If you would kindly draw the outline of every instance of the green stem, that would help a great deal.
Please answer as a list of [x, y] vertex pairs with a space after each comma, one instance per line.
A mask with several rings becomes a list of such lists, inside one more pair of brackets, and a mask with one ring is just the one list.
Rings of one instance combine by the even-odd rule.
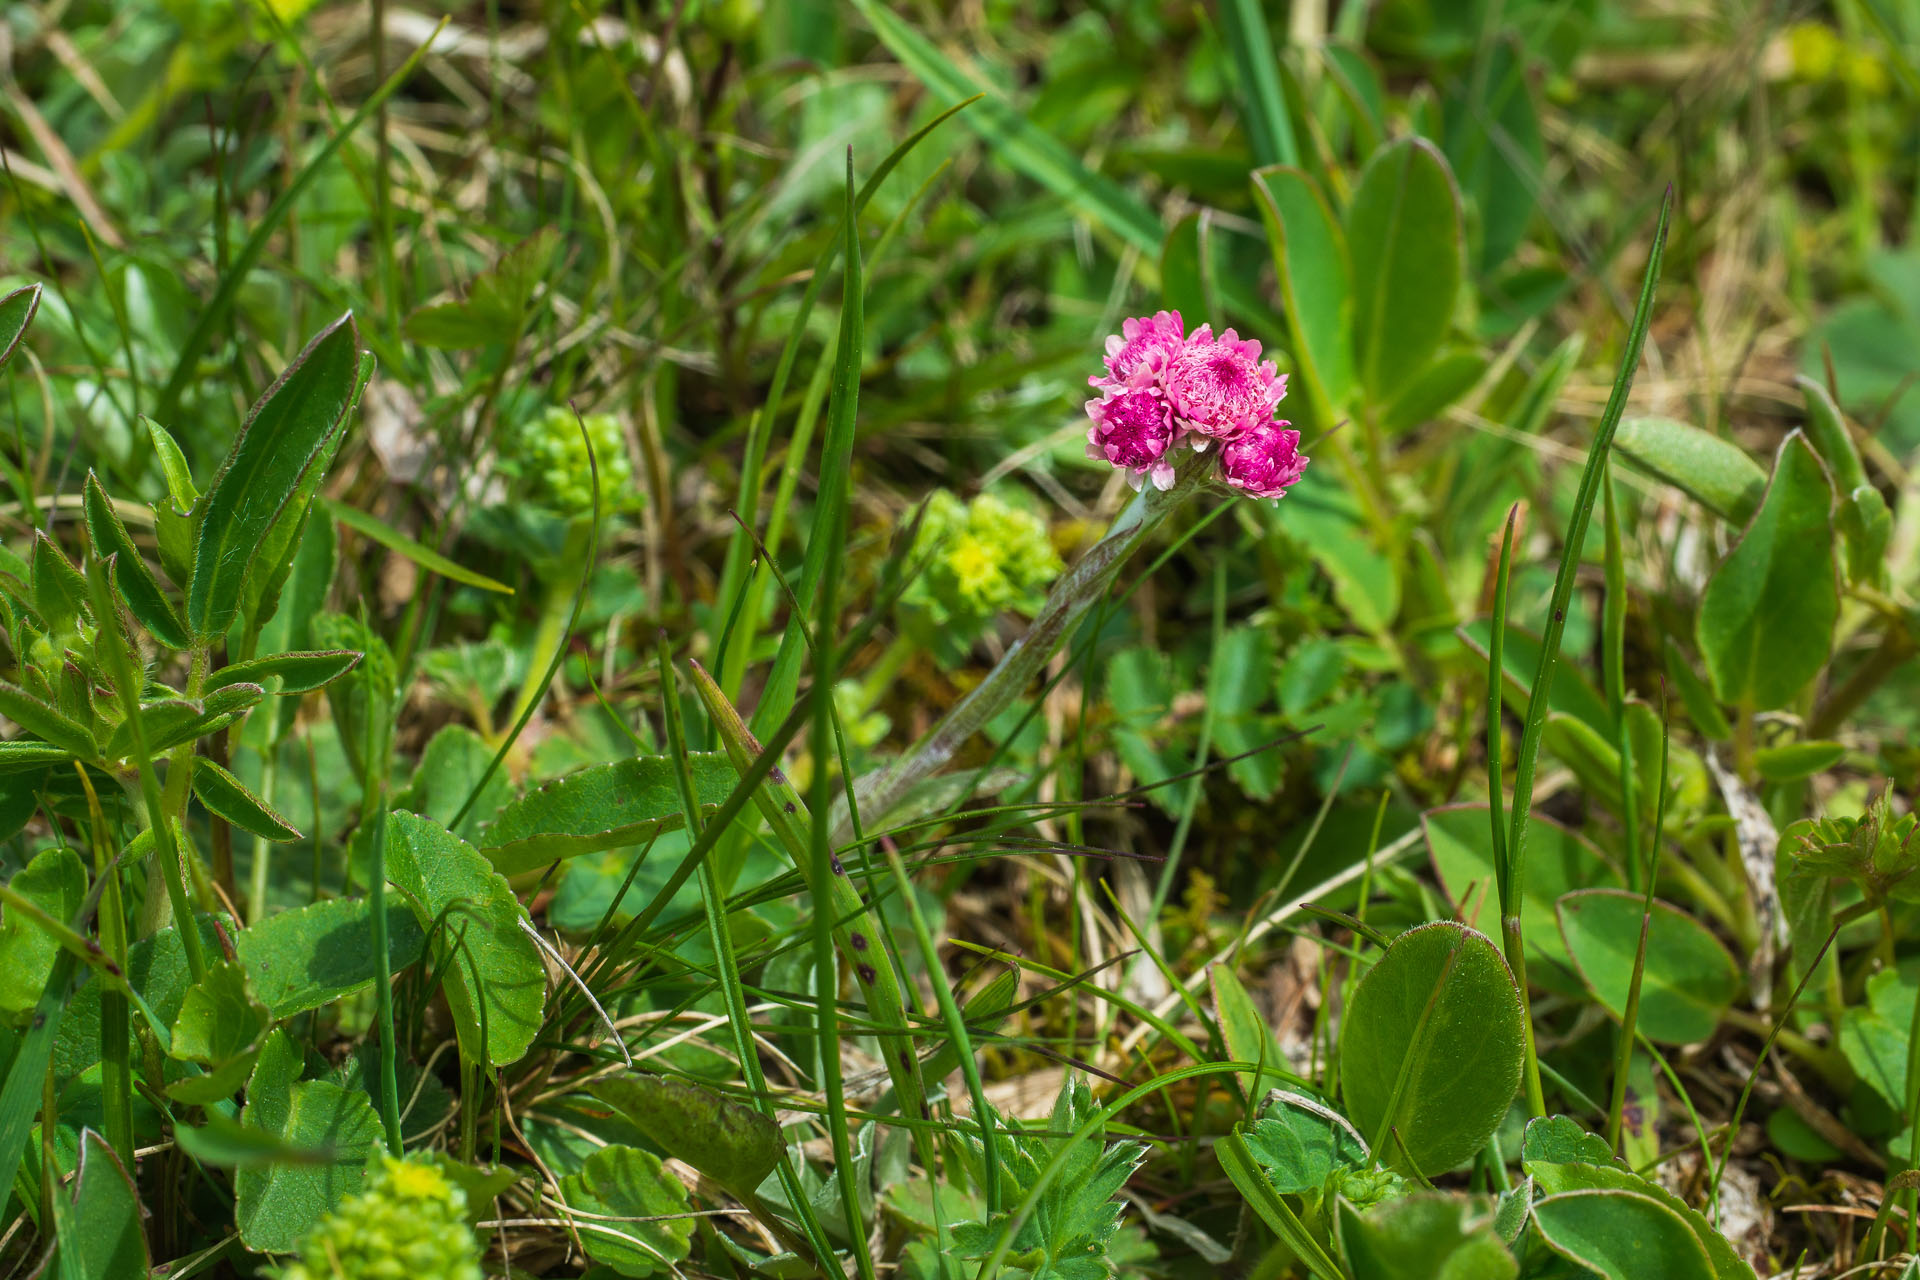
[[[1174, 486], [1164, 492], [1148, 486], [1116, 519], [1104, 538], [1059, 579], [1026, 634], [1014, 644], [983, 680], [887, 770], [861, 778], [855, 785], [857, 801], [872, 822], [882, 822], [913, 786], [941, 769], [976, 732], [1025, 691], [1078, 621], [1102, 597], [1126, 560], [1201, 484], [1214, 459], [1201, 454], [1184, 465]], [[844, 845], [852, 832], [844, 818], [834, 826], [833, 844]]]

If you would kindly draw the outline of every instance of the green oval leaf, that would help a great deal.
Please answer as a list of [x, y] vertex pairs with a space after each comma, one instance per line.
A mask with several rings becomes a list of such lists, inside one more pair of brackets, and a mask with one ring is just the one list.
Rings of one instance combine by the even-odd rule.
[[1401, 935], [1356, 987], [1340, 1032], [1341, 1085], [1348, 1111], [1381, 1159], [1431, 1178], [1447, 1171], [1477, 1152], [1505, 1114], [1519, 1084], [1524, 1055], [1519, 993], [1503, 959], [1488, 938], [1463, 925], [1446, 921], [1419, 926]]
[[228, 771], [207, 757], [194, 756], [192, 790], [209, 810], [238, 828], [270, 841], [283, 842], [301, 839], [301, 833]]
[[[1675, 1044], [1698, 1042], [1711, 1036], [1742, 988], [1740, 972], [1729, 952], [1710, 931], [1678, 908], [1656, 899], [1649, 925], [1637, 1028], [1653, 1042]], [[1625, 890], [1589, 889], [1568, 894], [1556, 905], [1561, 934], [1586, 986], [1617, 1018], [1623, 1015], [1638, 949], [1643, 911], [1643, 897]]]
[[1680, 1216], [1649, 1197], [1621, 1190], [1583, 1190], [1548, 1196], [1534, 1205], [1534, 1217], [1543, 1241], [1555, 1252], [1611, 1280], [1714, 1280], [1714, 1271], [1704, 1249]]
[[82, 1129], [71, 1202], [55, 1201], [56, 1249], [38, 1275], [73, 1280], [121, 1280], [150, 1274], [151, 1262], [144, 1234], [143, 1213], [136, 1189], [128, 1171], [105, 1138], [91, 1129]]
[[[237, 960], [247, 968], [252, 988], [276, 1020], [314, 1009], [371, 985], [376, 976], [371, 907], [364, 898], [326, 900], [268, 916], [239, 933], [234, 943]], [[425, 951], [425, 932], [410, 908], [397, 901], [388, 901], [388, 963], [382, 972], [396, 973], [419, 961]]]
[[349, 312], [320, 332], [254, 406], [232, 450], [202, 501], [192, 576], [187, 594], [186, 620], [196, 636], [208, 641], [223, 634], [239, 609], [248, 572], [279, 515], [299, 489], [314, 460], [343, 426], [360, 392], [363, 368], [358, 334]]
[[[1449, 899], [1466, 920], [1498, 918], [1498, 891], [1495, 882], [1489, 807], [1469, 804], [1436, 808], [1423, 814], [1423, 828], [1437, 876]], [[1527, 916], [1538, 922], [1550, 917], [1558, 900], [1571, 890], [1621, 884], [1619, 869], [1593, 843], [1552, 819], [1537, 814], [1529, 824], [1527, 857], [1521, 893]], [[1530, 978], [1571, 995], [1581, 990], [1564, 943], [1556, 931], [1536, 927], [1526, 932]], [[1532, 968], [1537, 961], [1543, 966], [1539, 972]]]
[[1338, 1231], [1340, 1244], [1353, 1275], [1371, 1280], [1511, 1280], [1518, 1275], [1518, 1263], [1486, 1221], [1472, 1222], [1468, 1201], [1455, 1196], [1433, 1193], [1408, 1196], [1388, 1202], [1363, 1215], [1345, 1200], [1339, 1202]]
[[1544, 1195], [1554, 1195], [1572, 1191], [1610, 1190], [1642, 1195], [1659, 1203], [1684, 1222], [1709, 1259], [1716, 1280], [1754, 1280], [1754, 1269], [1737, 1254], [1728, 1240], [1699, 1212], [1655, 1182], [1650, 1181], [1608, 1159], [1592, 1163], [1574, 1160], [1558, 1163], [1528, 1157], [1527, 1168]]
[[660, 1148], [737, 1194], [752, 1192], [774, 1169], [786, 1147], [779, 1126], [764, 1114], [694, 1082], [635, 1072], [597, 1082], [588, 1088], [592, 1095], [618, 1111]]
[[235, 1222], [242, 1240], [255, 1251], [285, 1253], [328, 1212], [366, 1185], [368, 1157], [380, 1146], [380, 1122], [366, 1093], [324, 1081], [300, 1081], [301, 1053], [285, 1032], [276, 1029], [267, 1036], [249, 1082], [241, 1123], [284, 1146], [325, 1154], [323, 1158], [301, 1163], [241, 1164], [235, 1172]]
[[1697, 639], [1714, 686], [1722, 700], [1760, 711], [1788, 706], [1827, 663], [1839, 606], [1833, 550], [1832, 489], [1825, 471], [1803, 434], [1795, 431], [1782, 443], [1765, 497], [1734, 549], [1716, 570], [1703, 595], [1696, 620]]
[[1257, 170], [1251, 182], [1263, 216], [1291, 336], [1296, 373], [1304, 385], [1315, 424], [1329, 429], [1350, 404], [1354, 379], [1353, 347], [1349, 331], [1352, 316], [1353, 275], [1346, 237], [1315, 182], [1301, 170], [1282, 166]]
[[1663, 417], [1624, 418], [1615, 432], [1614, 449], [1635, 468], [1682, 491], [1722, 518], [1743, 525], [1758, 508], [1766, 489], [1767, 473], [1739, 446], [1693, 426]]
[[[33, 1008], [41, 996], [59, 949], [54, 939], [35, 922], [9, 910], [0, 914], [0, 1019], [14, 1020]], [[72, 848], [54, 847], [37, 853], [27, 865], [13, 876], [8, 886], [61, 923], [68, 924], [77, 916], [88, 890], [88, 877], [85, 865]]]
[[1382, 418], [1382, 427], [1390, 434], [1402, 434], [1433, 420], [1478, 384], [1488, 367], [1487, 356], [1475, 350], [1455, 349], [1443, 353], [1417, 373], [1386, 409]]
[[1358, 379], [1375, 407], [1386, 407], [1427, 366], [1451, 327], [1463, 272], [1463, 236], [1460, 200], [1452, 173], [1439, 151], [1422, 138], [1405, 138], [1376, 152], [1363, 172], [1346, 213], [1347, 244], [1366, 248], [1354, 258], [1353, 351]]
[[1832, 741], [1804, 741], [1758, 749], [1754, 757], [1755, 767], [1763, 779], [1770, 782], [1791, 782], [1820, 773], [1839, 763], [1846, 753], [1844, 744]]

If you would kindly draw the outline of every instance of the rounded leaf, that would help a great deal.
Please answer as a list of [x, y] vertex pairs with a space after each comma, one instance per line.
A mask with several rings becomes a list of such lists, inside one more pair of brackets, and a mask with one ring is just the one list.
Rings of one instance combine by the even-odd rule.
[[[1652, 1041], [1674, 1044], [1702, 1041], [1713, 1034], [1723, 1013], [1740, 993], [1741, 975], [1730, 953], [1708, 929], [1674, 906], [1655, 899], [1649, 925], [1637, 1028]], [[1567, 894], [1556, 906], [1561, 932], [1583, 982], [1616, 1017], [1623, 1016], [1638, 948], [1643, 910], [1642, 896], [1624, 890], [1592, 889]]]
[[1581, 1190], [1548, 1196], [1534, 1206], [1534, 1217], [1542, 1239], [1550, 1249], [1610, 1280], [1714, 1280], [1715, 1273], [1704, 1248], [1680, 1216], [1649, 1197], [1623, 1190]]
[[1499, 1124], [1518, 1088], [1523, 1062], [1523, 1023], [1518, 990], [1502, 956], [1485, 936], [1459, 923], [1444, 921], [1420, 926], [1401, 935], [1358, 984], [1343, 1023], [1340, 1042], [1342, 1088], [1349, 1114], [1381, 1158], [1429, 1177], [1438, 1176], [1475, 1154]]

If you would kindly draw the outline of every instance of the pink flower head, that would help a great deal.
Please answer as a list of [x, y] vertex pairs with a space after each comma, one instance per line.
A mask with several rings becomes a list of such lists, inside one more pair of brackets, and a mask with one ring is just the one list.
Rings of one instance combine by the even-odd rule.
[[1298, 452], [1299, 433], [1281, 421], [1259, 423], [1222, 444], [1219, 456], [1220, 476], [1229, 485], [1241, 490], [1249, 497], [1280, 499], [1289, 487], [1301, 479], [1308, 458]]
[[1088, 433], [1088, 457], [1106, 461], [1129, 472], [1128, 479], [1137, 491], [1149, 476], [1157, 489], [1167, 490], [1174, 482], [1174, 467], [1169, 457], [1177, 433], [1165, 398], [1158, 388], [1141, 384], [1109, 390], [1103, 397], [1086, 403], [1091, 423]]
[[1127, 385], [1141, 370], [1156, 374], [1179, 351], [1183, 340], [1183, 323], [1179, 312], [1162, 310], [1149, 317], [1128, 318], [1123, 323], [1121, 333], [1107, 337], [1105, 347], [1106, 375], [1089, 377], [1090, 385], [1103, 388]]
[[1255, 340], [1241, 340], [1231, 327], [1215, 338], [1208, 325], [1202, 325], [1172, 356], [1160, 376], [1179, 427], [1200, 437], [1195, 443], [1196, 450], [1204, 450], [1210, 440], [1224, 440], [1271, 421], [1279, 403], [1286, 393], [1286, 376], [1278, 374], [1272, 361], [1260, 361], [1261, 345]]

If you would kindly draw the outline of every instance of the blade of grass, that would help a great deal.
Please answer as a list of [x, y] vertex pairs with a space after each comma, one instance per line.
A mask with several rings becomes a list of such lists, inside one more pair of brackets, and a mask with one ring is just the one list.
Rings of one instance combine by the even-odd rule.
[[1522, 911], [1526, 839], [1538, 753], [1549, 710], [1549, 698], [1583, 546], [1612, 439], [1624, 412], [1651, 320], [1652, 304], [1667, 238], [1674, 196], [1669, 184], [1662, 203], [1625, 349], [1587, 458], [1551, 596], [1540, 659], [1530, 691], [1526, 718], [1516, 758], [1515, 785], [1509, 831], [1507, 864], [1499, 888], [1504, 946], [1520, 991], [1528, 1032], [1527, 1074], [1529, 1101], [1536, 1116], [1545, 1116], [1537, 1053], [1533, 1047], [1530, 998], [1525, 970]]
[[[836, 227], [804, 290], [776, 364], [764, 402], [750, 426], [736, 509], [746, 529], [731, 537], [717, 599], [728, 604], [720, 612], [730, 613], [734, 602], [746, 588], [747, 562], [753, 550], [745, 531], [756, 527], [760, 498], [760, 486], [775, 419], [801, 345], [811, 313], [845, 239], [846, 228]], [[862, 185], [852, 204], [856, 220], [887, 177], [916, 146], [947, 120], [972, 104], [976, 98], [970, 97], [951, 106], [908, 137], [887, 156]], [[736, 646], [726, 651], [718, 673], [721, 688], [731, 697], [737, 696], [758, 621], [756, 613], [747, 613], [748, 622]], [[785, 511], [782, 503], [773, 514], [779, 520]]]
[[1624, 637], [1627, 596], [1624, 555], [1616, 494], [1609, 460], [1603, 470], [1604, 577], [1605, 593], [1602, 633], [1603, 681], [1618, 748], [1624, 842], [1623, 849], [1629, 888], [1637, 887], [1641, 872], [1639, 848], [1639, 818], [1633, 744], [1626, 716]]
[[837, 1177], [856, 1262], [862, 1280], [874, 1280], [872, 1253], [862, 1244], [866, 1230], [845, 1110], [841, 1041], [836, 1004], [840, 978], [834, 944], [831, 899], [818, 891], [845, 872], [830, 851], [829, 831], [832, 779], [829, 761], [834, 754], [833, 691], [837, 673], [834, 639], [838, 631], [839, 590], [849, 517], [851, 459], [864, 348], [863, 276], [851, 151], [846, 156], [842, 305], [827, 432], [822, 448], [820, 497], [811, 538], [825, 542], [813, 635], [814, 679], [811, 695], [812, 820], [809, 824], [809, 878], [813, 896], [810, 932], [817, 994], [815, 1035]]
[[398, 70], [381, 85], [302, 167], [286, 188], [278, 196], [234, 256], [215, 293], [182, 344], [171, 376], [160, 394], [154, 417], [164, 424], [175, 420], [183, 393], [196, 375], [199, 358], [223, 321], [272, 236], [302, 194], [358, 128], [406, 82], [425, 57], [437, 37], [451, 19], [444, 15], [431, 33]]
[[[725, 913], [725, 902], [711, 861], [703, 858], [699, 865], [701, 896], [709, 940], [715, 956], [715, 972], [725, 1004], [739, 1065], [755, 1106], [777, 1123], [777, 1119], [760, 1062]], [[687, 829], [699, 841], [705, 834], [688, 764], [688, 752], [668, 645], [663, 634], [658, 647], [662, 700], [669, 755], [676, 765], [675, 776]], [[783, 1144], [777, 1172], [784, 1193], [799, 1219], [815, 1262], [824, 1274], [844, 1274]], [[860, 1234], [857, 1210], [849, 1218], [849, 1225], [856, 1237]], [[832, 991], [821, 993], [822, 1003], [832, 1003]], [[850, 1156], [843, 1162], [836, 1152], [836, 1163], [850, 1169]]]
[[[1642, 988], [1654, 897], [1661, 857], [1670, 749], [1670, 730], [1662, 707], [1662, 748], [1659, 790], [1643, 900], [1643, 914], [1629, 990], [1622, 1016], [1621, 1033], [1609, 1110], [1606, 1137], [1610, 1149], [1619, 1150], [1622, 1119]], [[1609, 485], [1609, 514], [1612, 507]]]
[[1221, 0], [1220, 13], [1223, 40], [1232, 51], [1245, 128], [1258, 166], [1298, 164], [1298, 153], [1280, 79], [1274, 42], [1260, 0]]
[[1087, 168], [1070, 150], [975, 78], [961, 60], [939, 48], [880, 0], [854, 0], [854, 4], [892, 54], [942, 100], [981, 99], [966, 121], [1004, 161], [1068, 201], [1098, 225], [1141, 254], [1145, 264], [1157, 264], [1165, 231], [1157, 214], [1110, 179]]

